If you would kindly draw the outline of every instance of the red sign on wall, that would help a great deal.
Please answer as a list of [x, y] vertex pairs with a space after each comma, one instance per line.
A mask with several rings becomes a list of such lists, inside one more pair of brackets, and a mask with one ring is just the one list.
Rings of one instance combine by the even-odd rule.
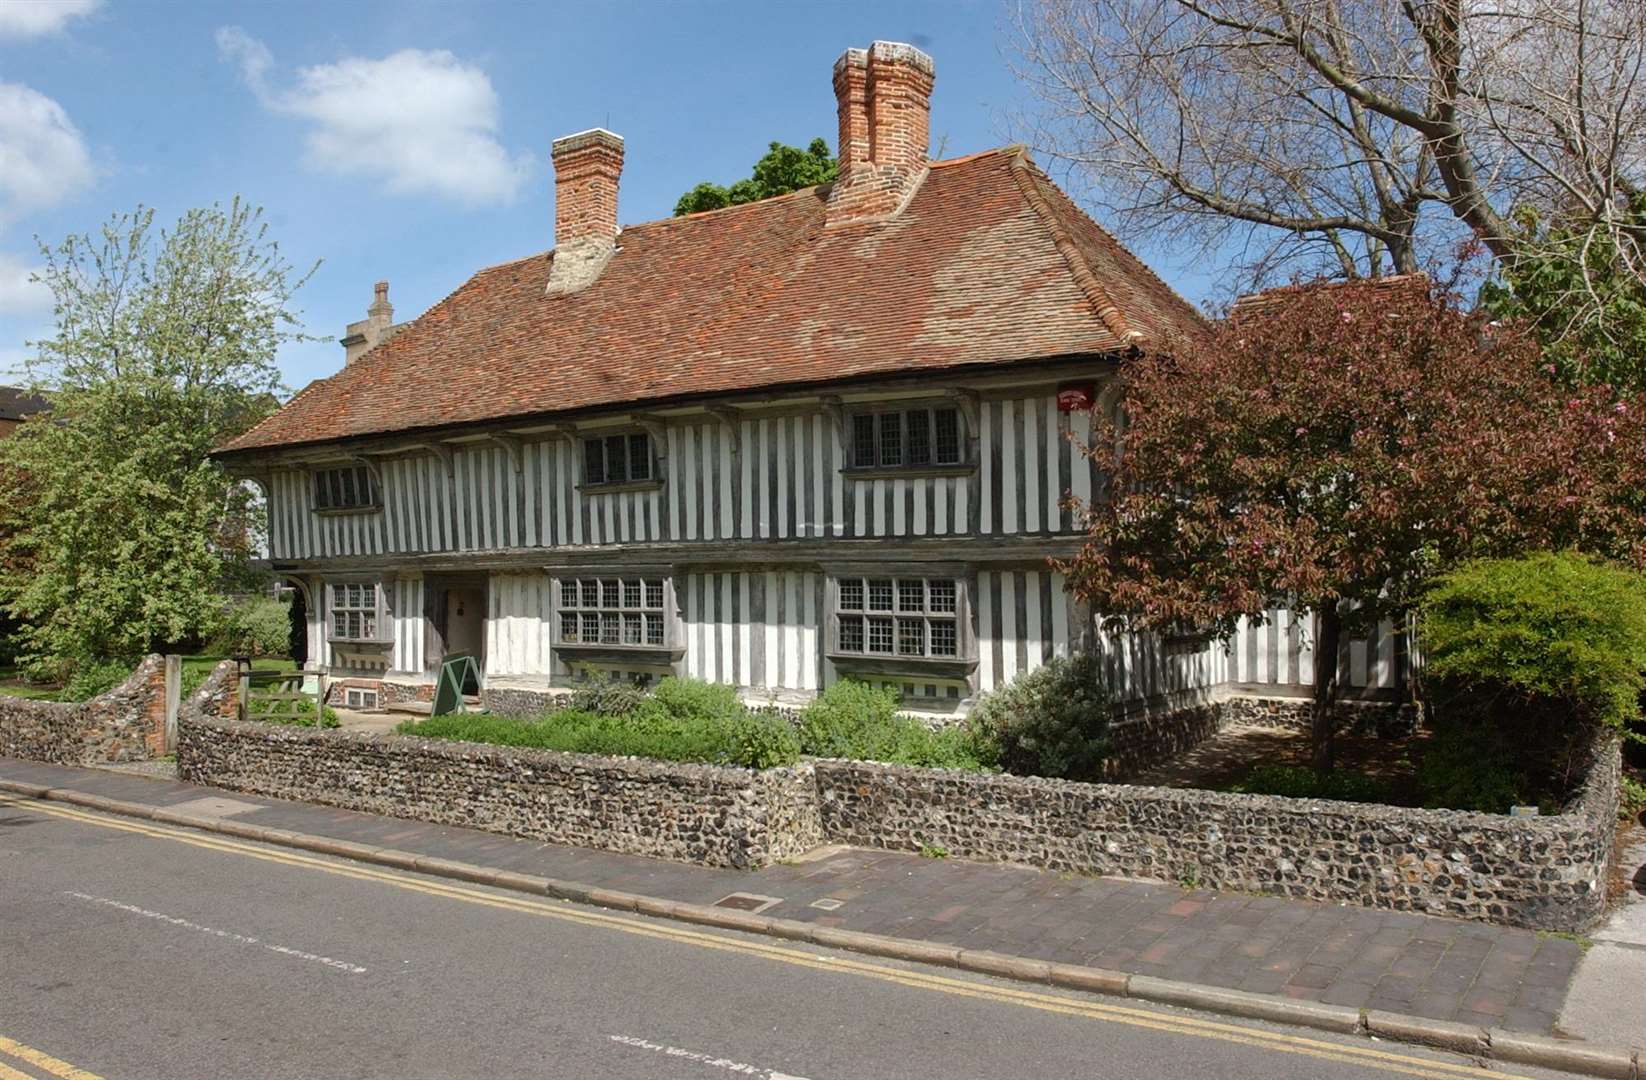
[[1057, 394], [1057, 405], [1060, 412], [1070, 413], [1090, 410], [1095, 402], [1095, 388], [1093, 384], [1060, 387]]

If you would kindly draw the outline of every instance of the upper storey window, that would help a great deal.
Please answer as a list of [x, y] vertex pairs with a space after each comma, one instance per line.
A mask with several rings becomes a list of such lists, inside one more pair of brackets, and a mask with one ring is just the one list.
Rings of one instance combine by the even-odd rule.
[[362, 510], [379, 508], [380, 500], [375, 477], [370, 469], [363, 466], [346, 467], [318, 470], [313, 473], [314, 493], [314, 505], [317, 510]]
[[965, 464], [961, 417], [958, 408], [944, 405], [923, 405], [892, 410], [879, 410], [854, 413], [851, 418], [851, 467], [862, 469], [921, 469]]
[[655, 479], [653, 451], [650, 435], [642, 433], [631, 433], [584, 439], [584, 486], [611, 485], [650, 481]]

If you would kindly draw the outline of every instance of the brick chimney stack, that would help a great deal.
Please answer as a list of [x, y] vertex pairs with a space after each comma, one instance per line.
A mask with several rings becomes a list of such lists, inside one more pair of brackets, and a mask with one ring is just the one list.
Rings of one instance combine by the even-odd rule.
[[555, 172], [555, 251], [548, 290], [550, 294], [573, 293], [592, 283], [615, 251], [617, 234], [617, 200], [624, 153], [624, 139], [609, 131], [597, 128], [556, 139], [550, 148]]
[[367, 311], [367, 319], [347, 324], [345, 336], [339, 341], [345, 347], [345, 366], [351, 365], [377, 345], [391, 337], [394, 329], [393, 320], [393, 308], [388, 299], [388, 281], [380, 281], [374, 285], [374, 299]]
[[847, 49], [835, 63], [833, 77], [839, 121], [839, 176], [830, 195], [829, 220], [852, 221], [887, 216], [899, 209], [926, 175], [930, 135], [930, 99], [936, 74], [932, 57], [911, 45], [877, 40], [869, 49]]

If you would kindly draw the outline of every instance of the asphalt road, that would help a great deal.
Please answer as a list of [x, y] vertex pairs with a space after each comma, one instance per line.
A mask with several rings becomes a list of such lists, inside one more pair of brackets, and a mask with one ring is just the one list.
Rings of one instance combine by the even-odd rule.
[[46, 804], [0, 799], [0, 1080], [166, 1080], [293, 1077], [798, 1078], [1234, 1078], [1555, 1076], [1526, 1070], [1492, 1075], [1460, 1058], [1420, 1050], [1126, 1004], [607, 912]]

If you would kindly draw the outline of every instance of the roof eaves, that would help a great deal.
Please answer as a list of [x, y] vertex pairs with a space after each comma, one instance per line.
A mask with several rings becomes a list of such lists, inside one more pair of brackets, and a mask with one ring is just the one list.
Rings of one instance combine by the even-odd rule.
[[1096, 315], [1123, 343], [1132, 344], [1141, 342], [1145, 335], [1134, 327], [1104, 288], [1036, 184], [1032, 162], [1028, 158], [1026, 150], [1018, 149], [1011, 162], [1012, 175], [1024, 197], [1045, 225], [1053, 242], [1069, 267], [1074, 279], [1091, 304]]

